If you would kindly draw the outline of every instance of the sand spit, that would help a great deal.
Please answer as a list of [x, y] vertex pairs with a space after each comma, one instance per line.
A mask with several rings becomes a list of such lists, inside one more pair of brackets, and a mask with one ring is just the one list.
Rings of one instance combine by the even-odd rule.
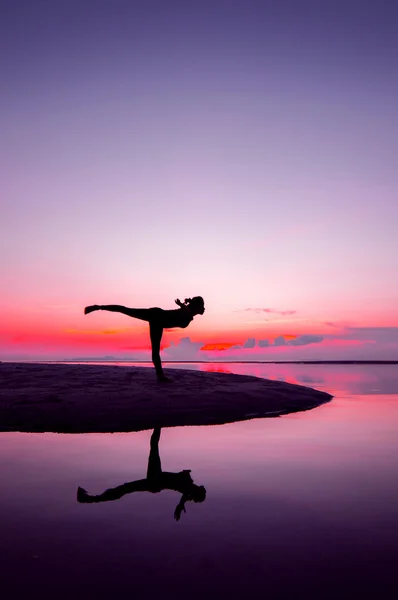
[[158, 384], [153, 368], [138, 367], [55, 364], [0, 363], [0, 431], [50, 432], [69, 433], [100, 432], [126, 432], [150, 429], [157, 426], [166, 427], [189, 425], [214, 425], [260, 417], [271, 417], [314, 408], [330, 400], [329, 394], [306, 387], [249, 376], [180, 369], [165, 369], [165, 373], [173, 379], [171, 383]]

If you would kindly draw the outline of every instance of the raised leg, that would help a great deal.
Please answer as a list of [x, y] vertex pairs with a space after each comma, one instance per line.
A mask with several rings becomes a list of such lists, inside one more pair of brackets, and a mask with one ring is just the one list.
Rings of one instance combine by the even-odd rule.
[[141, 309], [131, 308], [120, 305], [93, 305], [87, 306], [84, 310], [85, 314], [88, 314], [94, 311], [99, 310], [104, 310], [114, 312], [118, 312], [134, 318], [135, 318], [149, 322], [151, 318], [152, 314], [152, 309]]
[[105, 310], [113, 312], [118, 312], [134, 318], [149, 322], [150, 328], [150, 335], [152, 350], [152, 359], [156, 372], [158, 380], [164, 382], [170, 381], [171, 380], [164, 375], [160, 357], [160, 345], [163, 332], [162, 317], [163, 313], [162, 309], [156, 307], [147, 309], [141, 309], [131, 308], [120, 305], [93, 305], [85, 307], [85, 314], [98, 310]]
[[86, 490], [78, 486], [77, 495], [77, 501], [80, 503], [95, 503], [116, 500], [127, 494], [139, 491], [150, 491], [147, 479], [143, 479], [121, 485], [107, 490], [101, 494], [97, 495], [89, 495]]

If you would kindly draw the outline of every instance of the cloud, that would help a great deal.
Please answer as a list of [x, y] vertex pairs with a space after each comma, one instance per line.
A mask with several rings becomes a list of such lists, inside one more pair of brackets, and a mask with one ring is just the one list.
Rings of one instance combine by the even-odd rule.
[[178, 343], [171, 342], [170, 346], [169, 346], [162, 351], [162, 355], [165, 360], [185, 360], [183, 361], [192, 360], [203, 360], [199, 353], [201, 348], [203, 347], [203, 342], [192, 342], [189, 337], [185, 337], [180, 339]]
[[398, 327], [347, 327], [342, 335], [336, 337], [349, 340], [351, 339], [369, 341], [389, 343], [398, 343]]
[[[273, 340], [264, 339], [256, 341], [256, 338], [248, 338], [243, 344], [229, 343], [214, 343], [192, 342], [189, 337], [182, 338], [177, 343], [173, 342], [167, 347], [162, 350], [162, 355], [165, 360], [210, 360], [215, 359], [219, 360], [231, 351], [234, 353], [241, 351], [242, 357], [249, 356], [248, 352], [252, 351], [256, 352], [256, 347], [270, 350], [275, 347], [302, 346], [319, 342], [323, 339], [321, 336], [309, 335], [304, 335], [289, 339], [284, 336], [279, 336]], [[264, 354], [264, 359], [268, 356]]]
[[219, 351], [226, 350], [233, 347], [241, 347], [242, 345], [235, 342], [233, 343], [228, 342], [222, 343], [224, 342], [219, 342], [217, 343], [208, 343], [204, 345], [201, 348], [202, 351]]
[[290, 340], [288, 340], [287, 344], [294, 346], [299, 346], [318, 343], [322, 342], [324, 339], [324, 337], [319, 335], [302, 335]]
[[118, 334], [132, 331], [132, 328], [128, 327], [123, 328], [105, 329], [96, 330], [90, 329], [92, 330], [74, 329], [67, 329], [63, 332], [70, 334], [87, 335], [114, 335]]
[[[256, 347], [263, 348], [268, 348], [284, 346], [303, 346], [313, 344], [320, 343], [325, 339], [324, 336], [308, 334], [298, 336], [283, 336], [283, 335], [276, 337], [273, 341], [268, 339], [261, 339], [256, 342], [256, 338], [249, 338], [242, 344], [238, 344], [230, 345], [230, 349], [226, 347], [218, 349], [230, 350], [251, 349]], [[206, 351], [213, 350], [213, 344], [208, 344], [201, 349]]]
[[[237, 360], [335, 360], [364, 359], [398, 359], [398, 327], [350, 327], [340, 334], [315, 335], [310, 333], [299, 335], [295, 337], [281, 335], [273, 339], [257, 339], [252, 336], [242, 343], [208, 343], [192, 341], [189, 337], [185, 337], [162, 349], [161, 355], [164, 360], [179, 361], [190, 361], [207, 360], [211, 362]], [[142, 358], [147, 355], [150, 361], [150, 352], [140, 353]]]
[[283, 316], [296, 314], [298, 312], [295, 310], [278, 310], [270, 308], [247, 308], [242, 310], [245, 312], [253, 312], [257, 314], [258, 314], [262, 313], [284, 315]]
[[59, 304], [55, 303], [53, 304], [49, 304], [43, 305], [43, 308], [47, 310], [61, 310], [73, 308], [78, 308], [74, 305], [70, 304]]

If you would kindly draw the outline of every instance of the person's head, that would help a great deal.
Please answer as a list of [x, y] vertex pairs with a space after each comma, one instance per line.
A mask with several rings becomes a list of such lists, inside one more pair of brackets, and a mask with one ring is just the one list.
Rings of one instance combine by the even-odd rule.
[[196, 503], [203, 502], [206, 498], [206, 490], [204, 486], [198, 486], [194, 484], [191, 491], [191, 496], [192, 500]]
[[203, 298], [200, 296], [195, 296], [197, 297], [189, 298], [185, 299], [185, 302], [187, 305], [191, 310], [193, 315], [199, 314], [203, 315], [204, 311], [205, 311]]

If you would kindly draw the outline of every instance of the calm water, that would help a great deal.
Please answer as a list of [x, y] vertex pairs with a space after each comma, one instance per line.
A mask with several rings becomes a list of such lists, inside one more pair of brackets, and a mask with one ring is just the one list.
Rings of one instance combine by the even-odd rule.
[[334, 394], [333, 402], [308, 412], [223, 426], [162, 429], [159, 447], [163, 469], [175, 473], [189, 468], [196, 484], [206, 486], [207, 498], [201, 503], [188, 502], [178, 523], [173, 514], [181, 495], [168, 489], [159, 493], [133, 492], [113, 501], [82, 504], [75, 499], [78, 485], [93, 495], [146, 476], [151, 431], [129, 434], [103, 434], [71, 435], [0, 433], [1, 520], [0, 553], [0, 591], [2, 598], [78, 599], [119, 597], [146, 598], [273, 598], [398, 598], [398, 370], [396, 366], [276, 365], [195, 365], [204, 370], [215, 369], [266, 377], [312, 386]]

